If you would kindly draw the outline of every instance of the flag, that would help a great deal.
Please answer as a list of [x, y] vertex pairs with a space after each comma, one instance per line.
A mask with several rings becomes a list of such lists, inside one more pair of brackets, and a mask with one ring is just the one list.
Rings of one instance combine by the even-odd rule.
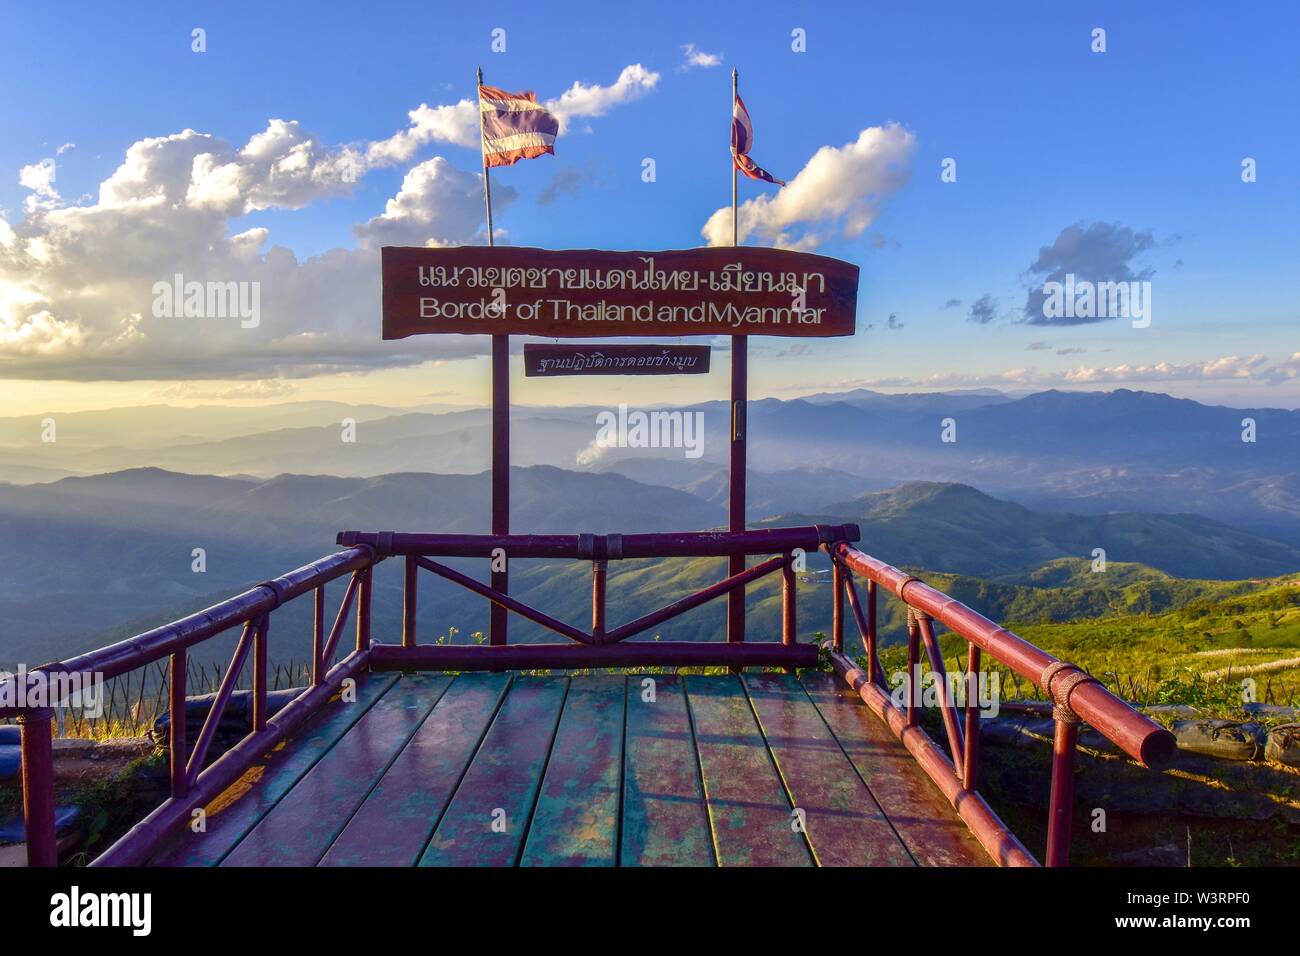
[[731, 140], [731, 147], [735, 165], [745, 176], [784, 186], [785, 182], [777, 179], [756, 164], [748, 155], [752, 147], [754, 137], [752, 123], [742, 100], [737, 94], [734, 101]]
[[555, 116], [538, 104], [534, 92], [511, 93], [497, 88], [481, 85], [478, 88], [483, 157], [484, 165], [490, 167], [514, 165], [517, 161], [555, 153], [553, 144], [558, 131], [559, 123]]

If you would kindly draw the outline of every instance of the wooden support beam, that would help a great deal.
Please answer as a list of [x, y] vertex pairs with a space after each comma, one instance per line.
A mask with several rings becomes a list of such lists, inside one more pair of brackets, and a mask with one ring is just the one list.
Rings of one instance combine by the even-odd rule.
[[[746, 446], [747, 424], [746, 420], [747, 374], [747, 336], [736, 335], [731, 337], [731, 431], [729, 461], [730, 484], [729, 493], [729, 529], [732, 533], [745, 531], [746, 485]], [[730, 593], [728, 597], [727, 640], [732, 643], [743, 643], [745, 635], [745, 594], [743, 588]], [[735, 576], [744, 570], [744, 555], [732, 555], [728, 562], [728, 575]]]
[[[491, 528], [493, 535], [508, 535], [509, 531], [510, 406], [509, 371], [509, 336], [505, 334], [492, 335], [492, 505]], [[507, 615], [505, 607], [494, 603], [490, 608], [489, 644], [499, 646], [507, 643]], [[503, 594], [508, 593], [508, 563], [513, 556], [506, 551], [506, 569], [492, 571], [491, 584], [493, 589]]]

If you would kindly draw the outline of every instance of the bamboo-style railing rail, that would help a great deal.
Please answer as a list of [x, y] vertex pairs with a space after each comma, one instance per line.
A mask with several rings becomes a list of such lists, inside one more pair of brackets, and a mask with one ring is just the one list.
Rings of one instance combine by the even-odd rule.
[[[111, 678], [167, 658], [170, 665], [170, 797], [95, 860], [95, 865], [140, 865], [197, 810], [228, 788], [262, 755], [282, 742], [349, 680], [368, 670], [586, 668], [636, 666], [812, 667], [819, 661], [818, 645], [797, 640], [796, 555], [822, 549], [832, 560], [833, 618], [829, 657], [834, 668], [902, 741], [996, 862], [1036, 866], [1036, 860], [978, 794], [979, 696], [967, 693], [963, 702], [951, 695], [933, 621], [938, 620], [969, 645], [967, 678], [978, 674], [983, 653], [1041, 685], [1056, 705], [1047, 859], [1049, 867], [1067, 864], [1078, 722], [1085, 721], [1141, 763], [1159, 767], [1175, 752], [1172, 735], [1124, 703], [1073, 665], [1060, 661], [913, 577], [856, 549], [857, 526], [843, 525], [728, 532], [616, 535], [459, 535], [341, 532], [340, 551], [171, 624], [26, 675], [83, 674]], [[419, 571], [429, 571], [566, 638], [563, 643], [516, 644], [503, 643], [465, 646], [420, 644], [416, 635]], [[591, 630], [574, 627], [434, 559], [441, 558], [516, 558], [588, 560], [592, 566]], [[611, 627], [605, 600], [608, 561], [665, 557], [728, 557], [743, 570], [634, 620]], [[779, 571], [782, 579], [781, 642], [669, 642], [627, 640], [720, 596], [742, 594], [745, 585]], [[16, 716], [22, 725], [23, 807], [29, 865], [57, 865], [50, 706], [0, 707], [0, 717]], [[268, 648], [274, 611], [311, 591], [314, 598], [311, 686], [273, 715], [267, 712]], [[187, 650], [237, 627], [242, 629], [231, 661], [192, 751], [185, 736]], [[892, 702], [879, 660], [877, 593], [883, 586], [908, 605], [908, 692], [901, 710]], [[405, 560], [402, 643], [382, 645], [371, 640], [373, 567], [390, 556]], [[252, 660], [253, 718], [248, 735], [209, 766], [204, 765], [224, 710], [248, 661]], [[919, 678], [922, 652], [934, 676], [947, 753], [919, 726]], [[866, 670], [844, 651], [846, 602], [864, 645]], [[350, 576], [332, 625], [326, 628], [325, 584]], [[349, 616], [355, 617], [356, 646], [343, 660], [333, 663]], [[745, 557], [773, 555], [747, 569]], [[865, 581], [865, 601], [854, 583], [855, 575]]]
[[[972, 691], [984, 653], [1040, 686], [1054, 703], [1055, 728], [1050, 791], [1046, 865], [1068, 866], [1073, 800], [1075, 756], [1080, 722], [1086, 722], [1139, 763], [1151, 767], [1165, 766], [1175, 754], [1174, 735], [1118, 698], [1081, 669], [1039, 649], [919, 579], [866, 554], [842, 540], [825, 548], [833, 561], [834, 603], [830, 660], [835, 669], [902, 741], [994, 859], [1006, 865], [1036, 865], [1036, 860], [978, 794], [980, 700]], [[908, 663], [903, 708], [894, 705], [879, 659], [877, 596], [880, 586], [895, 594], [908, 608]], [[933, 625], [936, 619], [969, 644], [964, 713], [960, 721]], [[923, 649], [930, 669], [948, 746], [946, 754], [919, 725], [921, 685], [920, 655]], [[844, 651], [844, 600], [848, 599], [865, 651], [865, 671]], [[865, 608], [853, 582], [854, 574], [866, 581]]]

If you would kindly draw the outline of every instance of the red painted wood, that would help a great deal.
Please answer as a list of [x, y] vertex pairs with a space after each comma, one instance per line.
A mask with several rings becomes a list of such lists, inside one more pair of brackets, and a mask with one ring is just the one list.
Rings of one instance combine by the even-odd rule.
[[377, 670], [443, 669], [456, 670], [572, 668], [658, 666], [712, 666], [811, 667], [817, 664], [818, 648], [810, 644], [785, 645], [771, 642], [749, 642], [742, 645], [680, 641], [635, 641], [601, 645], [559, 644], [516, 645], [497, 647], [486, 645], [424, 645], [411, 649], [381, 644], [372, 648], [372, 667]]
[[622, 375], [638, 375], [706, 374], [709, 370], [711, 350], [709, 346], [673, 345], [558, 345], [527, 343], [523, 349], [525, 376], [532, 377]]
[[172, 796], [178, 798], [184, 796], [188, 789], [186, 766], [188, 750], [185, 714], [187, 671], [187, 651], [182, 649], [169, 656], [169, 707], [168, 750], [170, 791]]
[[1074, 790], [1074, 771], [1076, 759], [1079, 722], [1058, 719], [1054, 726], [1053, 757], [1049, 804], [1046, 862], [1047, 867], [1068, 866]]
[[[724, 594], [732, 598], [739, 594], [743, 597], [745, 584], [765, 576], [779, 569], [783, 561], [783, 557], [777, 556], [748, 569], [744, 568], [744, 558], [738, 558], [742, 569], [723, 580], [698, 591], [680, 600], [651, 612], [637, 619], [610, 630], [606, 635], [606, 642], [617, 642], [651, 629], [694, 608], [702, 605]], [[730, 630], [728, 636], [729, 643], [734, 636]], [[742, 628], [739, 640], [744, 640]]]
[[797, 642], [797, 581], [793, 566], [793, 557], [788, 554], [784, 556], [782, 570], [783, 579], [782, 586], [782, 642], [787, 645], [792, 645]]
[[313, 866], [319, 861], [351, 816], [431, 710], [452, 679], [439, 675], [406, 675], [390, 688], [223, 860], [221, 866]]
[[100, 649], [41, 668], [50, 672], [96, 674], [106, 680], [161, 659], [180, 649], [187, 648], [266, 613], [328, 581], [369, 565], [375, 560], [375, 551], [368, 546], [361, 545], [327, 556], [201, 611], [163, 626]]
[[685, 678], [686, 694], [693, 720], [695, 741], [702, 775], [704, 793], [718, 861], [720, 866], [806, 866], [812, 863], [804, 837], [793, 825], [792, 808], [738, 676], [689, 676]]
[[[748, 343], [745, 337], [732, 335], [731, 340], [731, 407], [732, 417], [729, 450], [729, 475], [728, 530], [733, 533], [743, 533], [746, 525], [746, 483]], [[745, 592], [743, 587], [728, 594], [727, 622], [727, 642], [742, 643], [745, 637]], [[745, 571], [744, 556], [733, 554], [728, 558], [728, 576], [733, 577]]]
[[418, 643], [416, 618], [418, 595], [418, 567], [416, 555], [407, 554], [404, 569], [402, 646], [408, 648], [414, 648]]
[[58, 846], [55, 821], [52, 742], [53, 710], [44, 708], [24, 712], [19, 718], [20, 730], [21, 779], [27, 863], [32, 867], [54, 867], [58, 865]]
[[883, 812], [917, 863], [924, 866], [988, 866], [991, 862], [982, 847], [906, 749], [835, 674], [804, 672], [800, 681]]
[[510, 682], [508, 674], [461, 674], [452, 683], [321, 860], [321, 866], [411, 866], [417, 862], [489, 726]]
[[269, 626], [269, 615], [263, 615], [256, 623], [253, 634], [253, 660], [251, 722], [252, 732], [257, 733], [264, 731], [269, 716], [267, 700], [268, 686]]
[[[707, 531], [627, 534], [617, 536], [621, 558], [702, 557], [740, 555], [752, 556], [776, 554], [799, 548], [810, 552], [835, 542], [859, 540], [860, 528], [853, 524], [785, 528], [751, 529], [740, 532]], [[563, 558], [591, 560], [592, 552], [583, 550], [583, 535], [483, 535], [393, 532], [366, 532], [350, 530], [338, 532], [336, 540], [341, 545], [370, 547], [380, 556], [419, 554], [428, 556], [489, 558], [494, 549], [501, 548], [512, 558]], [[598, 535], [587, 538], [588, 548], [594, 543], [597, 553], [607, 553], [614, 535]]]
[[613, 866], [616, 862], [617, 852], [626, 683], [623, 675], [595, 675], [572, 679], [520, 861], [523, 866]]
[[622, 830], [619, 863], [624, 866], [711, 866], [715, 861], [690, 719], [680, 676], [647, 674], [628, 676], [624, 768]]
[[907, 725], [905, 717], [882, 688], [868, 681], [865, 673], [850, 659], [831, 653], [830, 661], [834, 669], [896, 736], [966, 824], [992, 859], [1001, 865], [1020, 866], [1037, 866], [1038, 862], [978, 793], [965, 792], [946, 755], [920, 727]]
[[[515, 677], [497, 714], [451, 802], [435, 830], [420, 861], [420, 866], [509, 866], [515, 864], [525, 836], [568, 685], [568, 678]], [[493, 830], [495, 820], [504, 821], [504, 830]]]
[[[1021, 675], [1037, 684], [1048, 666], [1059, 660], [916, 578], [843, 542], [831, 548], [853, 571], [888, 588], [909, 605], [925, 612]], [[1080, 718], [1104, 735], [1136, 760], [1153, 767], [1165, 766], [1173, 759], [1177, 748], [1172, 734], [1116, 697], [1097, 682], [1086, 682], [1074, 688], [1070, 697], [1071, 706]]]
[[[494, 535], [508, 535], [510, 528], [510, 495], [509, 491], [510, 441], [509, 335], [496, 333], [492, 338], [491, 366], [492, 370], [492, 459], [491, 464], [492, 498], [491, 530]], [[502, 645], [507, 644], [508, 618], [505, 608], [493, 602], [489, 610], [489, 644]], [[508, 593], [508, 565], [506, 570], [493, 571], [491, 575], [492, 588], [503, 595]], [[516, 556], [507, 548], [505, 554], [507, 562]]]
[[[510, 597], [493, 586], [484, 585], [470, 577], [447, 566], [422, 557], [415, 557], [417, 565], [488, 599], [494, 608], [512, 611], [527, 619], [580, 643], [591, 643], [591, 637], [582, 631]], [[505, 641], [490, 641], [490, 646], [501, 646]], [[493, 582], [497, 581], [500, 575], [493, 573]]]
[[[553, 337], [728, 335], [839, 336], [855, 334], [858, 267], [851, 263], [813, 254], [761, 247], [643, 251], [555, 250], [522, 247], [462, 246], [454, 247], [386, 247], [381, 250], [383, 335], [386, 340], [424, 333], [525, 334]], [[796, 311], [796, 294], [804, 298]]]
[[193, 786], [203, 768], [207, 753], [214, 738], [224, 711], [227, 706], [251, 648], [253, 631], [258, 627], [254, 621], [247, 621], [245, 625], [207, 716], [201, 729], [186, 767], [187, 788]]
[[795, 676], [770, 674], [745, 674], [743, 681], [763, 732], [794, 806], [803, 811], [807, 837], [818, 864], [825, 866], [912, 866], [914, 861]]

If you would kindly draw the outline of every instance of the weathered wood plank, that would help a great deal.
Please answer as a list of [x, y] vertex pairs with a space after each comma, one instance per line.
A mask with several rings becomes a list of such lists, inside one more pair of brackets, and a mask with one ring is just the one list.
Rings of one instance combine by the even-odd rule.
[[433, 834], [419, 864], [423, 866], [510, 866], [516, 862], [528, 825], [566, 693], [569, 678], [542, 678], [515, 677], [497, 714], [451, 802]]
[[778, 768], [796, 807], [802, 811], [808, 840], [819, 866], [911, 866], [916, 864], [795, 676], [780, 674], [748, 674], [742, 679]]
[[613, 866], [616, 862], [626, 678], [620, 675], [602, 675], [572, 679], [526, 840], [521, 866]]
[[895, 736], [835, 674], [805, 673], [802, 677], [804, 687], [914, 859], [922, 866], [990, 866], [991, 860], [945, 798]]
[[320, 862], [321, 866], [411, 866], [417, 862], [489, 726], [510, 682], [509, 675], [480, 673], [458, 675]]
[[680, 676], [657, 675], [631, 675], [627, 682], [627, 713], [625, 734], [623, 812], [620, 858], [621, 865], [708, 866], [715, 863], [689, 714]]
[[348, 703], [336, 696], [291, 739], [259, 760], [237, 781], [204, 808], [206, 832], [194, 833], [187, 828], [163, 846], [149, 864], [156, 866], [215, 866], [366, 712], [397, 680], [397, 675], [377, 674], [358, 677], [355, 701]]
[[312, 866], [316, 864], [450, 684], [450, 676], [419, 674], [403, 676], [240, 842], [222, 862], [221, 866]]
[[792, 808], [738, 676], [689, 676], [685, 678], [686, 694], [693, 721], [707, 809], [719, 865], [776, 866], [806, 866], [812, 863], [804, 836], [793, 826]]

